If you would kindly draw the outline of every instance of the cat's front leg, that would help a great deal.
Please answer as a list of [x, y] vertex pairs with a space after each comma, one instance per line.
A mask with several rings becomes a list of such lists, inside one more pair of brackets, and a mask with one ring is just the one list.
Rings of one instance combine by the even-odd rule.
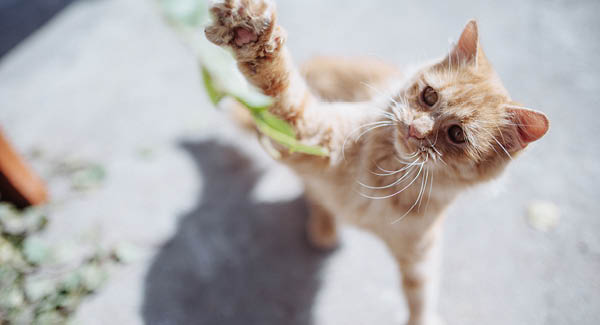
[[419, 238], [411, 238], [409, 243], [404, 243], [401, 245], [389, 245], [397, 259], [401, 272], [402, 286], [409, 310], [409, 319], [407, 325], [442, 325], [444, 323], [437, 312], [437, 300], [439, 288], [439, 278], [441, 242], [440, 229], [436, 227]]
[[204, 30], [208, 39], [215, 44], [227, 47], [232, 49], [241, 71], [250, 82], [266, 94], [274, 98], [275, 102], [270, 111], [294, 124], [301, 116], [307, 102], [313, 98], [308, 89], [303, 79], [293, 64], [290, 56], [284, 45], [286, 37], [285, 31], [277, 24], [275, 7], [270, 1], [262, 0], [227, 0], [214, 4], [210, 10], [213, 17], [213, 23]]
[[329, 250], [335, 248], [338, 244], [338, 235], [336, 221], [334, 215], [332, 214], [319, 204], [313, 201], [309, 201], [310, 213], [307, 222], [307, 235], [310, 242], [316, 249]]

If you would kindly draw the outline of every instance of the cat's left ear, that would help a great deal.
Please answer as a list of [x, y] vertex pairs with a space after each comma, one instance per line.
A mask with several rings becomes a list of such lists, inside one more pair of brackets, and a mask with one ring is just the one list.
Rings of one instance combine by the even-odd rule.
[[479, 41], [479, 35], [478, 26], [476, 20], [473, 19], [468, 21], [464, 28], [458, 41], [448, 56], [455, 62], [466, 62], [470, 64], [474, 64], [477, 66], [481, 61], [485, 61], [485, 57], [481, 48]]
[[544, 113], [526, 108], [512, 106], [508, 106], [507, 111], [509, 115], [509, 124], [508, 126], [511, 134], [504, 138], [504, 145], [508, 151], [514, 152], [524, 148], [530, 143], [536, 141], [546, 134], [549, 128], [549, 120]]

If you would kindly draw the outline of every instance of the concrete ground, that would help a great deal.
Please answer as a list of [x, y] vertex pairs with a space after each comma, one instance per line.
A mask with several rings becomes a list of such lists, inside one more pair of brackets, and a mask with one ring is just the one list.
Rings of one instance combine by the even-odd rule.
[[[58, 240], [97, 228], [106, 244], [125, 241], [139, 247], [143, 254], [131, 265], [116, 269], [106, 287], [82, 306], [75, 321], [85, 324], [400, 324], [406, 317], [393, 261], [378, 240], [355, 229], [344, 229], [342, 247], [329, 254], [315, 252], [303, 241], [302, 220], [306, 213], [299, 183], [286, 169], [273, 165], [253, 140], [241, 135], [210, 105], [201, 88], [194, 59], [161, 20], [151, 2], [140, 0], [98, 0], [76, 2], [0, 61], [0, 125], [23, 153], [36, 149], [44, 154], [32, 164], [44, 175], [48, 157], [73, 157], [100, 162], [109, 175], [100, 189], [72, 197], [60, 182], [49, 178], [49, 186], [55, 202], [48, 237]], [[599, 194], [600, 174], [597, 112], [600, 89], [599, 1], [505, 1], [488, 4], [467, 1], [402, 3], [390, 1], [300, 1], [279, 1], [280, 22], [289, 31], [289, 45], [298, 62], [316, 54], [373, 55], [399, 64], [442, 55], [469, 17], [479, 18], [482, 45], [514, 98], [549, 115], [553, 126], [547, 136], [515, 161], [502, 179], [464, 194], [451, 209], [446, 224], [440, 311], [449, 324], [597, 324], [600, 317], [600, 234]], [[533, 200], [553, 201], [560, 209], [561, 219], [555, 228], [545, 233], [528, 226], [524, 210]]]

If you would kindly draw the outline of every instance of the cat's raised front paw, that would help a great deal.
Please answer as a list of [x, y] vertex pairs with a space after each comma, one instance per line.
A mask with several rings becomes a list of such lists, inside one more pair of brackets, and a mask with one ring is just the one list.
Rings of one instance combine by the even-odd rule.
[[213, 19], [212, 24], [205, 29], [207, 39], [217, 45], [224, 46], [230, 46], [234, 51], [238, 60], [252, 60], [258, 58], [267, 56], [280, 48], [285, 39], [283, 30], [275, 24], [276, 18], [275, 7], [270, 1], [264, 0], [226, 0], [215, 3], [210, 9]]

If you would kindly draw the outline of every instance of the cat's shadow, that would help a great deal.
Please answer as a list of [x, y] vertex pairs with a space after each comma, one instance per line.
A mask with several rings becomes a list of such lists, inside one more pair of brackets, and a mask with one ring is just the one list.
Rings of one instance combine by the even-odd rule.
[[327, 254], [317, 252], [307, 244], [304, 233], [304, 224], [307, 211], [303, 198], [288, 202], [266, 204], [253, 202], [249, 194], [260, 175], [248, 160], [233, 148], [213, 142], [183, 143], [183, 148], [193, 157], [203, 177], [203, 188], [200, 201], [194, 209], [182, 217], [175, 235], [162, 247], [156, 256], [145, 279], [145, 294], [142, 311], [145, 324], [217, 324], [308, 325], [313, 323], [311, 310], [319, 284], [319, 270]]

